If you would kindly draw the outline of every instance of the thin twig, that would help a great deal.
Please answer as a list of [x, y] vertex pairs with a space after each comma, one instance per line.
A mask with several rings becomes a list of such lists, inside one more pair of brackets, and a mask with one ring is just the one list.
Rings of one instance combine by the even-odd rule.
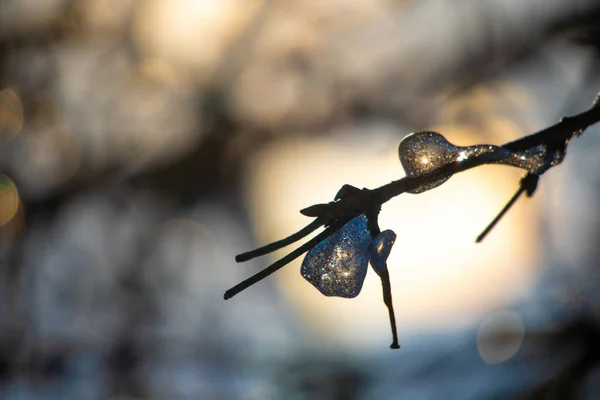
[[526, 190], [523, 186], [520, 186], [516, 193], [512, 197], [498, 214], [482, 232], [476, 239], [476, 243], [480, 243], [495, 226], [499, 221], [512, 206], [518, 199]]
[[285, 238], [248, 252], [237, 255], [235, 259], [238, 263], [247, 261], [260, 256], [265, 255], [280, 249], [289, 245], [305, 237], [326, 223], [323, 218], [316, 218], [314, 221], [299, 231]]
[[390, 323], [392, 332], [393, 340], [392, 345], [391, 343], [390, 348], [395, 349], [399, 349], [400, 347], [398, 340], [396, 323], [395, 316], [392, 299], [391, 286], [388, 269], [387, 268], [387, 264], [386, 262], [385, 269], [381, 272], [380, 276], [382, 284], [383, 297], [384, 303], [388, 309]]
[[225, 292], [224, 299], [227, 300], [249, 287], [275, 272], [309, 250], [342, 227], [342, 226], [349, 221], [340, 221], [332, 225], [298, 248], [266, 268], [254, 275], [231, 288]]

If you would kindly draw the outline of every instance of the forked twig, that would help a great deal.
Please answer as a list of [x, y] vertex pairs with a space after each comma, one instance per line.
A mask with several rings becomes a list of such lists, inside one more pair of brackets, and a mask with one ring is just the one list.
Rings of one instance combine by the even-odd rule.
[[298, 248], [258, 273], [241, 282], [225, 292], [224, 299], [227, 300], [273, 273], [308, 251], [317, 244], [338, 230], [346, 222], [338, 222], [332, 225]]
[[[453, 175], [482, 165], [503, 162], [500, 152], [479, 153], [475, 152], [468, 157], [452, 161], [430, 171], [414, 176], [408, 176], [375, 189], [358, 189], [346, 184], [337, 194], [334, 202], [313, 205], [302, 210], [303, 215], [315, 217], [314, 221], [299, 231], [283, 239], [251, 251], [236, 256], [236, 262], [243, 262], [267, 254], [291, 244], [307, 236], [323, 225], [326, 229], [287, 255], [261, 271], [226, 291], [224, 298], [229, 299], [278, 270], [317, 245], [336, 232], [354, 218], [362, 214], [367, 217], [369, 230], [373, 238], [379, 233], [377, 218], [382, 205], [393, 198], [405, 192], [419, 193], [423, 187], [433, 188]], [[563, 161], [569, 141], [575, 136], [581, 135], [587, 127], [600, 121], [600, 93], [598, 93], [590, 109], [575, 116], [562, 118], [558, 123], [535, 133], [505, 144], [499, 147], [488, 146], [495, 149], [503, 149], [513, 153], [533, 152], [541, 147], [544, 152], [544, 165], [535, 171], [529, 171], [520, 181], [520, 187], [500, 212], [476, 239], [480, 243], [524, 192], [530, 198], [536, 190], [540, 176]], [[382, 281], [384, 302], [388, 308], [393, 337], [392, 348], [399, 348], [390, 287], [389, 273], [385, 263], [385, 268], [377, 272]]]
[[305, 237], [320, 227], [325, 223], [323, 218], [316, 218], [314, 221], [299, 231], [285, 238], [248, 252], [240, 254], [235, 257], [236, 262], [244, 262], [270, 253], [287, 246]]
[[499, 221], [506, 213], [518, 199], [523, 193], [527, 193], [527, 197], [531, 197], [536, 190], [540, 175], [534, 174], [529, 173], [522, 178], [520, 182], [520, 186], [516, 193], [512, 197], [498, 214], [482, 232], [476, 239], [476, 243], [480, 243], [495, 226]]

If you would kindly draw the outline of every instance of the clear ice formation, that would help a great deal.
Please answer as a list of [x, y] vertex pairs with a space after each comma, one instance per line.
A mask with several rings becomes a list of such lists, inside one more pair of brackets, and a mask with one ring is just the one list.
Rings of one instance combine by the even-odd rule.
[[319, 243], [309, 251], [303, 261], [301, 268], [301, 275], [318, 289], [323, 295], [350, 298], [356, 297], [360, 293], [368, 268], [368, 248], [371, 241], [371, 236], [367, 228], [367, 218], [362, 214], [347, 223], [336, 232]]
[[393, 246], [396, 239], [396, 234], [391, 230], [387, 230], [378, 234], [372, 241], [368, 249], [370, 263], [374, 271], [379, 275], [387, 268], [386, 263]]
[[[518, 153], [511, 152], [499, 146], [491, 145], [478, 145], [463, 147], [454, 145], [447, 141], [444, 136], [436, 132], [426, 131], [408, 134], [399, 144], [399, 155], [400, 161], [408, 177], [414, 177], [428, 173], [446, 164], [453, 162], [462, 162], [472, 157], [486, 155], [492, 162], [509, 165], [525, 169], [533, 174], [542, 168], [544, 162], [545, 148], [540, 146], [534, 150]], [[448, 180], [452, 175], [448, 175], [432, 180], [409, 192], [414, 193], [420, 193], [436, 187]]]

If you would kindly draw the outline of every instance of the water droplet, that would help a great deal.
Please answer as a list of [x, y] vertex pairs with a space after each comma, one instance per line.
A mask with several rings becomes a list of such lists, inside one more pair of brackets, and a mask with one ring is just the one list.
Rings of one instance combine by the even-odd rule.
[[[499, 146], [491, 145], [478, 145], [463, 147], [454, 145], [446, 140], [444, 136], [436, 132], [426, 131], [409, 134], [401, 142], [399, 148], [399, 157], [402, 165], [408, 177], [414, 177], [426, 174], [452, 162], [464, 162], [470, 158], [486, 156], [490, 163], [504, 164], [525, 169], [532, 173], [539, 171], [543, 166], [545, 148], [540, 146], [522, 153], [513, 153]], [[420, 193], [435, 188], [448, 180], [451, 175], [434, 178], [408, 193]]]
[[[401, 142], [399, 148], [399, 157], [407, 176], [414, 177], [428, 173], [452, 161], [456, 161], [459, 156], [458, 148], [450, 143], [440, 134], [436, 132], [417, 132], [406, 136]], [[433, 180], [410, 192], [411, 193], [420, 193], [438, 186], [448, 180], [450, 176], [439, 179]]]
[[391, 230], [387, 230], [378, 234], [371, 242], [369, 246], [369, 261], [374, 271], [379, 275], [386, 269], [386, 263], [393, 246], [396, 239], [396, 234]]
[[318, 289], [323, 295], [350, 298], [355, 297], [360, 293], [367, 272], [368, 262], [368, 247], [371, 240], [371, 236], [367, 228], [367, 218], [362, 214], [346, 224], [336, 232], [319, 243], [308, 252], [301, 266], [301, 275]]

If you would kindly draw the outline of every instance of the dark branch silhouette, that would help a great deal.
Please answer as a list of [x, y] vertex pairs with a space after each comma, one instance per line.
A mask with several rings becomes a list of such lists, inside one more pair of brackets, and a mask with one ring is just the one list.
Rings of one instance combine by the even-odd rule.
[[311, 223], [296, 233], [289, 236], [281, 240], [269, 244], [254, 250], [237, 255], [235, 259], [237, 263], [247, 261], [260, 256], [268, 254], [295, 242], [305, 237], [323, 225], [321, 220], [318, 218]]
[[245, 289], [270, 275], [278, 270], [309, 250], [317, 244], [339, 229], [345, 222], [341, 223], [338, 223], [329, 227], [309, 241], [273, 264], [228, 290], [224, 293], [224, 299], [226, 300], [234, 296]]
[[480, 243], [495, 226], [499, 221], [506, 213], [524, 192], [529, 197], [531, 197], [537, 188], [539, 180], [539, 175], [533, 174], [528, 174], [522, 178], [520, 182], [520, 187], [499, 213], [476, 239], [476, 243]]
[[[481, 145], [465, 148], [454, 146], [445, 140], [441, 135], [434, 132], [422, 132], [438, 145], [443, 141], [452, 149], [475, 149], [466, 157], [461, 157], [424, 173], [411, 175], [374, 189], [359, 189], [347, 184], [340, 189], [332, 202], [314, 205], [301, 210], [302, 214], [316, 219], [300, 231], [283, 239], [254, 250], [238, 255], [236, 261], [241, 262], [270, 253], [300, 240], [324, 225], [326, 229], [298, 248], [266, 268], [225, 292], [224, 298], [229, 299], [254, 284], [258, 282], [308, 251], [334, 233], [355, 217], [364, 214], [368, 221], [368, 229], [373, 239], [380, 231], [377, 218], [382, 205], [393, 198], [405, 192], [417, 193], [434, 188], [447, 180], [453, 175], [482, 165], [501, 163], [527, 169], [527, 174], [521, 179], [519, 188], [500, 212], [477, 238], [475, 242], [481, 242], [524, 192], [530, 198], [537, 188], [540, 176], [564, 160], [569, 142], [575, 136], [579, 136], [590, 126], [600, 121], [600, 93], [598, 93], [590, 109], [574, 116], [561, 118], [559, 122], [535, 133], [505, 144], [501, 146]], [[390, 321], [394, 338], [391, 348], [398, 348], [395, 322], [387, 264], [383, 272], [377, 272], [382, 280], [384, 302], [389, 310]], [[533, 170], [515, 162], [515, 155], [532, 155], [543, 157], [541, 164]]]

